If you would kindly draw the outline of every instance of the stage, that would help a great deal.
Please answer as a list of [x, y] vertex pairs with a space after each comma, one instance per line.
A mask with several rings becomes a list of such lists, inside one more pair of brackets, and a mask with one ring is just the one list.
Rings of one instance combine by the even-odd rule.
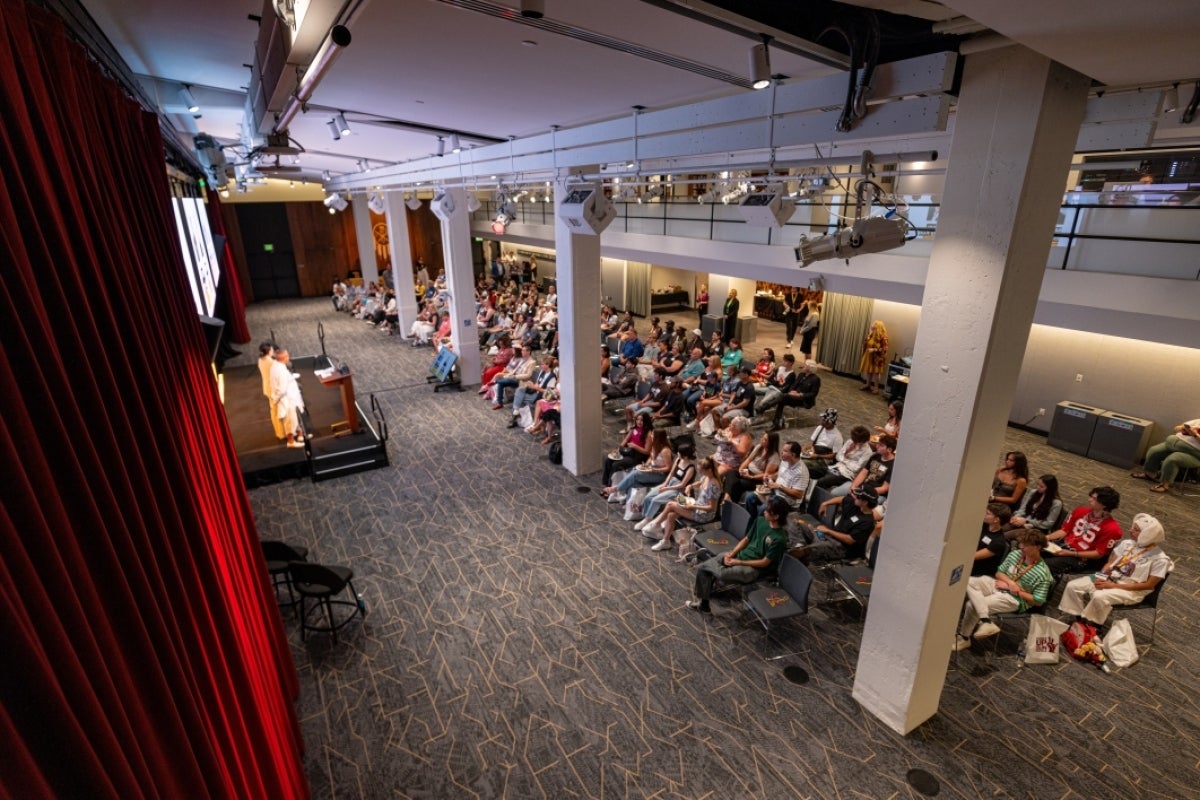
[[307, 448], [289, 448], [275, 438], [267, 400], [262, 391], [262, 381], [257, 364], [228, 368], [223, 372], [225, 411], [246, 486], [251, 488], [294, 478], [309, 477], [316, 481], [351, 473], [388, 466], [386, 425], [376, 408], [366, 409], [359, 403], [359, 414], [362, 424], [359, 433], [334, 433], [333, 425], [346, 419], [339, 389], [325, 387], [314, 373], [316, 357], [292, 358], [290, 366], [300, 375], [299, 381], [313, 437], [308, 442]]

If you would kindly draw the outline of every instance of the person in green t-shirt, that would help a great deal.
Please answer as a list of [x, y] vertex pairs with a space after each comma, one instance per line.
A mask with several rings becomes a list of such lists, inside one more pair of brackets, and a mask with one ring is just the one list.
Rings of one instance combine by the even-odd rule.
[[709, 599], [715, 582], [719, 580], [725, 583], [751, 583], [763, 576], [776, 571], [787, 548], [786, 518], [789, 511], [787, 504], [780, 497], [771, 497], [767, 502], [763, 516], [757, 518], [750, 532], [729, 553], [708, 559], [697, 567], [694, 588], [694, 598], [687, 603], [687, 607], [702, 613], [710, 613]]
[[977, 576], [968, 578], [965, 605], [954, 649], [963, 650], [970, 646], [971, 638], [980, 639], [996, 635], [1000, 629], [990, 618], [991, 613], [1025, 613], [1044, 604], [1055, 581], [1041, 555], [1041, 550], [1046, 544], [1045, 534], [1037, 529], [1021, 529], [1017, 535], [1017, 546], [1003, 561], [994, 576]]

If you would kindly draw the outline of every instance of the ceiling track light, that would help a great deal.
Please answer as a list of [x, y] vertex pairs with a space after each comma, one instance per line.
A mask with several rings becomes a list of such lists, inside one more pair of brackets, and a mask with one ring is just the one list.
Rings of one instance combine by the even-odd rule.
[[336, 120], [332, 119], [327, 122], [331, 137], [335, 142], [341, 139], [341, 132], [337, 125]]
[[179, 93], [179, 97], [184, 103], [189, 113], [195, 114], [200, 111], [200, 107], [192, 93], [188, 84], [182, 84]]
[[750, 74], [751, 85], [754, 90], [761, 90], [770, 86], [771, 78], [768, 45], [768, 38], [764, 37], [762, 42], [753, 46], [749, 52]]
[[461, 152], [462, 148], [459, 135], [455, 133], [450, 135], [450, 148], [452, 152], [456, 154]]
[[350, 135], [351, 131], [343, 112], [338, 111], [333, 120], [333, 121], [341, 135], [345, 136]]
[[445, 138], [442, 136], [437, 136], [437, 140], [436, 157], [443, 157], [445, 150]]
[[1179, 104], [1178, 87], [1179, 83], [1175, 83], [1164, 92], [1163, 110], [1164, 114], [1176, 111]]

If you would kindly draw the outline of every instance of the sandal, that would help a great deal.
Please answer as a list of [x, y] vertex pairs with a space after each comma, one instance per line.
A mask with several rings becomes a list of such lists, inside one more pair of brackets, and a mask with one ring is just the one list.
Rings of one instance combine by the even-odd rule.
[[1154, 486], [1150, 487], [1149, 491], [1162, 494], [1169, 492], [1169, 487], [1166, 483], [1161, 483]]
[[1130, 473], [1131, 477], [1138, 479], [1151, 480], [1149, 481], [1157, 480], [1157, 475], [1152, 475], [1147, 473], [1143, 471], [1135, 471]]

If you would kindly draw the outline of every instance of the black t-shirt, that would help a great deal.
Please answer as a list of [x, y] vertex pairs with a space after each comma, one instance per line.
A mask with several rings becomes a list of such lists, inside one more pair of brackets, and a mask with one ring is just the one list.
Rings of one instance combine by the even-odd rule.
[[890, 483], [891, 473], [895, 462], [895, 458], [885, 461], [877, 454], [871, 456], [866, 465], [867, 475], [862, 486], [878, 490], [878, 487], [885, 483]]
[[977, 550], [988, 549], [992, 555], [973, 561], [971, 576], [994, 576], [1008, 551], [1008, 543], [1003, 531], [991, 532], [985, 522], [982, 528]]
[[875, 526], [875, 519], [873, 514], [869, 511], [864, 512], [859, 509], [856, 500], [848, 495], [843, 498], [835, 516], [832, 528], [840, 533], [850, 534], [854, 541], [853, 545], [846, 545], [847, 558], [852, 559], [865, 557], [865, 545]]
[[752, 383], [741, 380], [734, 392], [731, 405], [744, 409], [748, 415], [753, 415], [753, 411], [756, 394]]

